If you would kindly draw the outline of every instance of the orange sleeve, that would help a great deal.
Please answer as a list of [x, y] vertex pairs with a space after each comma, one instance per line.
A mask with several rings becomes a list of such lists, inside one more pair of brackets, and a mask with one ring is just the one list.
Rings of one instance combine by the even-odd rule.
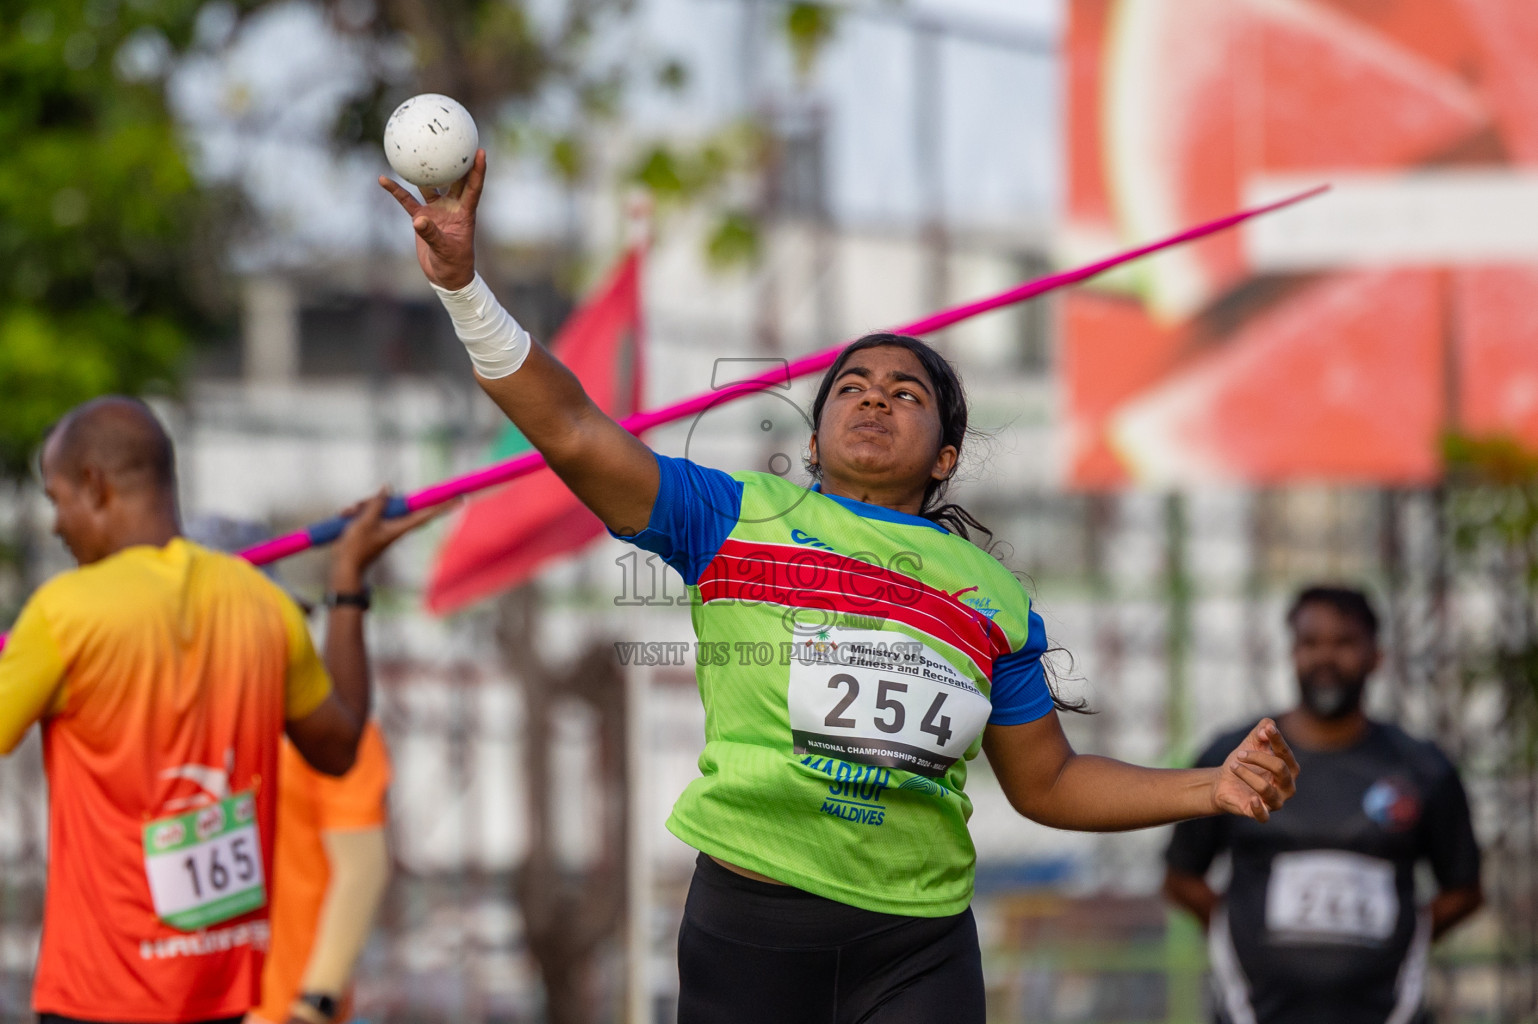
[[65, 661], [58, 643], [46, 620], [39, 601], [34, 597], [24, 608], [0, 656], [0, 754], [8, 754], [13, 750], [33, 723], [60, 708], [64, 694]]
[[342, 777], [330, 777], [312, 771], [311, 791], [317, 810], [317, 822], [321, 831], [342, 831], [381, 827], [386, 822], [386, 797], [391, 775], [391, 767], [385, 742], [377, 723], [370, 720], [360, 741], [354, 766]]
[[283, 615], [288, 644], [288, 658], [285, 694], [285, 718], [294, 720], [306, 717], [323, 703], [332, 690], [332, 683], [322, 661], [315, 650], [303, 612], [294, 601], [279, 591], [277, 598]]

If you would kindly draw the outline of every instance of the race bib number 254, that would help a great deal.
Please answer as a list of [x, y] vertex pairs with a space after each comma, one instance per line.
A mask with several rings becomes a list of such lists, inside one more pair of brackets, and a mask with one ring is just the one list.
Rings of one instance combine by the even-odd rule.
[[788, 706], [795, 753], [823, 755], [854, 763], [898, 768], [933, 778], [941, 777], [962, 756], [986, 724], [992, 709], [990, 701], [974, 684], [927, 647], [900, 634], [870, 630], [838, 629], [798, 645], [790, 667]]

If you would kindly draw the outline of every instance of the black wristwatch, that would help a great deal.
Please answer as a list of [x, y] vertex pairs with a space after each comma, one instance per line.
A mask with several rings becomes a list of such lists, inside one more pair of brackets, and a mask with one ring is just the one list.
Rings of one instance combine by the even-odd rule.
[[355, 592], [327, 592], [324, 597], [324, 603], [326, 607], [331, 608], [342, 606], [351, 606], [367, 612], [371, 605], [371, 588], [366, 586]]
[[318, 993], [303, 993], [298, 997], [298, 1001], [310, 1007], [319, 1013], [328, 1021], [335, 1020], [340, 1009], [338, 1001], [333, 995]]

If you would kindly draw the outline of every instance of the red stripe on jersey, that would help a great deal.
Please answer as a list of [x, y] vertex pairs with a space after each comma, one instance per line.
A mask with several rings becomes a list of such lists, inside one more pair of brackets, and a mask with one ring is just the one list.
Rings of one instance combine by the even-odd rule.
[[820, 549], [728, 539], [701, 575], [698, 582], [701, 601], [730, 600], [806, 608], [891, 619], [906, 624], [965, 653], [987, 678], [991, 678], [993, 661], [1012, 650], [1001, 628], [954, 596], [931, 587], [916, 578], [878, 564]]

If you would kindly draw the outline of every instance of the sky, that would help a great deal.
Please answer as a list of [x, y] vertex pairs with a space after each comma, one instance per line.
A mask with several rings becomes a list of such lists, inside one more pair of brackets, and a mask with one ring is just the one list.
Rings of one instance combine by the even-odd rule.
[[1028, 27], [1055, 30], [1061, 24], [1063, 0], [908, 0], [913, 8], [945, 13], [984, 17], [999, 22]]
[[[829, 183], [834, 215], [846, 223], [912, 225], [926, 211], [920, 173], [920, 149], [936, 149], [948, 218], [962, 224], [1032, 223], [1056, 203], [1056, 66], [1052, 56], [1010, 45], [989, 45], [950, 36], [935, 49], [937, 60], [921, 64], [914, 30], [903, 23], [908, 16], [926, 15], [977, 35], [1054, 41], [1060, 24], [1058, 0], [908, 0], [904, 5], [874, 0], [853, 4], [809, 85], [799, 91], [784, 46], [759, 50], [756, 68], [741, 41], [744, 0], [647, 0], [645, 20], [649, 45], [662, 41], [679, 51], [693, 72], [695, 86], [680, 104], [657, 97], [639, 103], [641, 120], [662, 125], [702, 127], [730, 115], [752, 99], [752, 80], [780, 103], [815, 100], [825, 108], [829, 121]], [[916, 85], [939, 96], [934, 138], [920, 131]]]

